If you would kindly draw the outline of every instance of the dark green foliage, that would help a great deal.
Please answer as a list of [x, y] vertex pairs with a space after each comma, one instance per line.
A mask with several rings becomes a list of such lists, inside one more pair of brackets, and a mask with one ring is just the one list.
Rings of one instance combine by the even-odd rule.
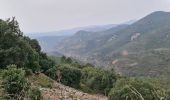
[[66, 84], [64, 85], [70, 86], [75, 88], [79, 88], [80, 84], [81, 76], [81, 71], [79, 69], [72, 67], [62, 66], [57, 69], [60, 70], [61, 74], [61, 83]]
[[[15, 20], [16, 19], [11, 19], [13, 20], [2, 21], [1, 19], [0, 24], [0, 56], [0, 61], [1, 67], [6, 67], [6, 65], [11, 64], [16, 64], [18, 67], [25, 66], [33, 65], [35, 67], [39, 67], [34, 64], [35, 63], [38, 61], [37, 56], [38, 55], [32, 48], [24, 38], [23, 39], [22, 33], [19, 29], [18, 24]], [[31, 61], [32, 60], [34, 61]]]
[[12, 100], [10, 99], [14, 99], [18, 100], [16, 99], [22, 100], [24, 98], [28, 91], [30, 87], [30, 83], [28, 81], [25, 77], [25, 71], [21, 69], [17, 69], [15, 65], [9, 65], [8, 67], [7, 65], [7, 70], [4, 70], [3, 73], [3, 82], [2, 84], [5, 90], [6, 96], [5, 96], [6, 98]]
[[29, 99], [27, 100], [43, 100], [43, 96], [41, 95], [41, 91], [37, 88], [31, 88], [29, 91], [28, 97]]
[[116, 82], [117, 78], [117, 77], [114, 72], [115, 71], [108, 71], [104, 70], [91, 67], [86, 67], [82, 69], [82, 83], [91, 89], [95, 92], [103, 93], [103, 94], [107, 95], [111, 88], [112, 88], [112, 84]]
[[69, 56], [66, 60], [66, 63], [72, 63], [72, 60]]
[[37, 40], [33, 39], [32, 39], [30, 43], [31, 47], [37, 51], [37, 52], [41, 52], [41, 48]]
[[80, 87], [81, 73], [80, 69], [70, 66], [66, 66], [62, 65], [60, 66], [54, 67], [48, 70], [46, 74], [53, 79], [56, 80], [58, 79], [57, 72], [58, 71], [60, 71], [61, 80], [60, 81], [62, 84], [76, 88], [79, 88]]
[[[5, 91], [7, 100], [8, 99], [22, 99], [25, 97], [30, 85], [26, 77], [30, 77], [34, 73], [40, 72], [40, 71], [45, 73], [47, 70], [53, 67], [55, 63], [50, 59], [48, 58], [46, 54], [41, 52], [41, 48], [39, 45], [38, 41], [34, 39], [30, 39], [30, 38], [22, 35], [24, 34], [20, 31], [18, 23], [15, 19], [14, 17], [11, 21], [11, 19], [5, 20], [7, 21], [0, 20], [0, 66], [1, 64], [0, 69], [5, 69], [7, 68], [7, 70], [4, 70], [3, 77], [3, 84]], [[37, 93], [38, 96], [39, 94], [38, 91], [31, 91]], [[50, 86], [44, 82], [44, 83], [41, 84], [45, 85], [43, 84]], [[35, 94], [31, 100], [33, 99], [36, 94]], [[9, 64], [14, 64], [16, 65], [11, 65]], [[16, 67], [16, 66], [19, 68], [18, 70]], [[9, 67], [6, 66], [9, 65], [11, 66], [7, 66]]]
[[[68, 86], [69, 86], [80, 89], [85, 92], [96, 93], [101, 93], [105, 95], [108, 95], [108, 93], [112, 87], [113, 83], [115, 83], [118, 77], [117, 76], [114, 71], [115, 70], [105, 70], [97, 68], [96, 68], [91, 64], [88, 63], [83, 65], [74, 60], [72, 60], [72, 63], [69, 63], [64, 60], [68, 59], [69, 58], [67, 58], [64, 56], [60, 58], [61, 62], [60, 65], [49, 69], [46, 74], [50, 77], [56, 80], [57, 80], [58, 76], [57, 75], [58, 69], [60, 72], [61, 80], [60, 82]], [[57, 63], [59, 59], [57, 57]], [[53, 59], [55, 60], [54, 56]]]
[[114, 85], [112, 89], [109, 94], [109, 100], [133, 100], [131, 99], [136, 100], [169, 100], [170, 98], [168, 96], [170, 95], [165, 91], [167, 90], [163, 89], [160, 85], [153, 84], [149, 82], [144, 81], [135, 79], [121, 79], [117, 81]]
[[51, 78], [55, 80], [56, 80], [57, 76], [56, 74], [57, 70], [57, 67], [53, 67], [49, 69], [46, 71], [46, 74]]
[[20, 31], [19, 26], [14, 17], [12, 20], [8, 19], [7, 21], [0, 20], [0, 62], [1, 68], [5, 68], [6, 66], [10, 64], [14, 64], [21, 68], [22, 67], [31, 69], [34, 73], [35, 72], [42, 70], [45, 71], [54, 65], [54, 64], [51, 60], [47, 58], [46, 54], [45, 54], [41, 52], [41, 48], [38, 43], [37, 40], [33, 39], [31, 39], [22, 35], [23, 33]]
[[[159, 12], [154, 12], [130, 25], [126, 25], [118, 26], [108, 30], [101, 32], [91, 32], [81, 31], [70, 37], [65, 39], [62, 43], [58, 45], [58, 51], [62, 53], [67, 55], [71, 55], [78, 58], [79, 56], [83, 60], [97, 65], [106, 67], [109, 63], [111, 65], [113, 60], [118, 59], [120, 64], [116, 65], [119, 72], [120, 71], [123, 75], [134, 76], [152, 76], [156, 77], [160, 75], [170, 75], [169, 59], [170, 59], [169, 53], [166, 51], [170, 51], [170, 12], [166, 12], [158, 11]], [[164, 55], [159, 55], [159, 53], [154, 53], [152, 52], [156, 50], [158, 50], [161, 52], [165, 52]], [[125, 50], [129, 51], [128, 52], [128, 56], [122, 56], [122, 51], [124, 51]], [[137, 35], [135, 34], [139, 35], [134, 39], [131, 38]], [[161, 57], [166, 57], [166, 61], [164, 58]]]
[[56, 65], [55, 64], [52, 60], [51, 61], [48, 57], [47, 59], [41, 59], [39, 63], [41, 67], [41, 70], [43, 70], [43, 72], [47, 72], [46, 71]]
[[61, 63], [67, 63], [71, 64], [73, 62], [71, 58], [69, 56], [68, 58], [64, 56], [62, 56], [61, 59]]
[[24, 68], [25, 72], [26, 77], [33, 75], [33, 73], [31, 69], [26, 68], [25, 70]]
[[[53, 67], [47, 70], [46, 74], [53, 79], [58, 81], [58, 77], [61, 76], [61, 78], [60, 82], [68, 86], [75, 87], [73, 88], [78, 88], [80, 87], [81, 75], [82, 75], [81, 71], [80, 67], [81, 69], [81, 65], [78, 62], [74, 61], [70, 58], [68, 56], [68, 58], [64, 56], [60, 57], [62, 58], [50, 57], [54, 60], [58, 60], [54, 62], [57, 62], [57, 64], [60, 64], [55, 67]], [[58, 71], [60, 72], [58, 75]]]
[[[2, 84], [4, 87], [7, 99], [11, 98], [14, 99], [24, 99], [24, 97], [29, 97], [32, 100], [42, 100], [41, 91], [37, 88], [31, 88], [29, 91], [30, 86], [30, 85], [26, 78], [29, 77], [32, 82], [35, 86], [39, 86], [49, 88], [51, 88], [53, 84], [53, 81], [47, 78], [43, 74], [39, 73], [40, 71], [46, 74], [53, 79], [65, 85], [79, 89], [86, 92], [97, 93], [101, 93], [105, 95], [109, 95], [109, 99], [112, 100], [160, 100], [164, 99], [166, 100], [170, 99], [169, 94], [170, 89], [164, 89], [169, 87], [166, 82], [159, 82], [166, 86], [164, 86], [157, 84], [151, 84], [155, 82], [148, 81], [132, 79], [124, 79], [115, 74], [114, 70], [106, 70], [97, 68], [93, 65], [89, 63], [85, 64], [84, 65], [80, 63], [69, 57], [62, 56], [61, 58], [56, 58], [54, 57], [48, 58], [46, 54], [41, 52], [41, 48], [36, 40], [28, 37], [23, 36], [19, 28], [17, 21], [13, 18], [12, 20], [8, 20], [6, 21], [0, 20], [0, 69], [6, 69], [3, 73], [3, 82]], [[154, 66], [157, 73], [152, 76], [160, 75], [162, 72], [164, 75], [169, 73], [169, 67], [170, 55], [168, 43], [170, 43], [168, 39], [169, 27], [165, 27], [169, 23], [162, 23], [163, 19], [158, 14], [155, 19], [152, 19], [151, 22], [160, 23], [164, 26], [166, 31], [163, 36], [166, 36], [165, 42], [163, 40], [159, 40], [160, 37], [163, 38], [161, 35], [158, 35], [154, 32], [160, 32], [161, 28], [148, 22], [149, 20], [145, 18], [136, 23], [131, 26], [122, 26], [102, 32], [92, 34], [92, 37], [88, 38], [88, 32], [83, 32], [83, 35], [81, 32], [77, 33], [78, 37], [84, 41], [82, 46], [79, 42], [75, 49], [75, 47], [67, 49], [73, 50], [78, 48], [78, 51], [75, 50], [76, 53], [80, 54], [85, 54], [82, 56], [87, 56], [86, 54], [90, 54], [92, 55], [89, 60], [95, 60], [95, 62], [92, 61], [91, 63], [97, 63], [101, 60], [106, 61], [111, 61], [113, 56], [119, 60], [120, 65], [117, 67], [121, 67], [127, 64], [125, 71], [132, 70], [132, 73], [128, 72], [125, 74], [131, 75], [135, 75], [139, 73], [139, 75], [144, 75], [140, 72], [146, 72], [151, 70], [151, 74], [155, 72], [149, 68]], [[145, 36], [139, 38], [143, 40], [134, 41], [130, 41], [129, 38], [137, 32], [140, 32], [141, 34], [150, 37], [146, 39], [148, 43], [141, 44], [141, 42], [145, 41]], [[120, 51], [125, 49], [129, 49], [129, 56], [122, 56]], [[131, 66], [129, 69], [129, 66], [134, 64], [134, 61], [141, 65], [140, 70], [135, 66]], [[164, 43], [165, 48], [161, 48], [161, 43]], [[158, 70], [160, 65], [165, 67], [161, 67], [162, 71]], [[110, 41], [110, 37], [113, 37], [114, 34], [115, 38]], [[165, 19], [169, 19], [165, 14], [164, 16]], [[15, 64], [7, 67], [5, 66], [11, 64]], [[107, 33], [105, 38], [103, 33]], [[84, 51], [77, 52], [82, 49]], [[137, 50], [145, 50], [140, 52]], [[26, 95], [29, 89], [28, 96]], [[151, 37], [156, 34], [157, 36]], [[14, 66], [17, 65], [18, 69]], [[157, 16], [159, 20], [157, 22]], [[166, 70], [166, 73], [163, 72]], [[36, 74], [31, 73], [35, 72]], [[146, 49], [140, 48], [142, 47]], [[97, 60], [95, 59], [97, 56]], [[148, 61], [150, 60], [154, 62]], [[135, 73], [133, 72], [135, 69]]]
[[64, 63], [65, 63], [67, 58], [64, 56], [61, 57], [61, 62]]

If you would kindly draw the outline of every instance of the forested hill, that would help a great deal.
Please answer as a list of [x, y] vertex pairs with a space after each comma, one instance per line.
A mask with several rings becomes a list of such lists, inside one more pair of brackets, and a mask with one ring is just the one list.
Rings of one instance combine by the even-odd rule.
[[[32, 33], [27, 33], [26, 35], [33, 39], [37, 39], [39, 42], [41, 46], [43, 51], [49, 53], [57, 52], [55, 51], [57, 46], [59, 43], [60, 42], [64, 39], [75, 34], [77, 32], [81, 30], [89, 31], [93, 32], [97, 32], [106, 30], [111, 28], [117, 26], [116, 24], [108, 24], [106, 25], [91, 25], [82, 27], [78, 27], [70, 29], [60, 30], [61, 31], [45, 32], [46, 33], [42, 32]], [[130, 21], [131, 24], [134, 21]], [[129, 24], [129, 22], [126, 23]], [[56, 53], [55, 55], [57, 55]]]
[[[48, 57], [45, 53], [41, 52], [41, 48], [37, 40], [24, 36], [22, 32], [20, 31], [18, 23], [14, 18], [6, 20], [0, 20], [0, 99], [5, 100], [46, 100], [44, 99], [52, 100], [56, 100], [56, 98], [63, 100], [68, 100], [68, 98], [74, 100], [81, 100], [79, 99], [88, 100], [95, 100], [85, 97], [94, 96], [96, 99], [96, 94], [102, 95], [101, 99], [105, 100], [108, 97], [109, 100], [124, 100], [128, 99], [133, 100], [170, 100], [170, 82], [167, 76], [167, 79], [161, 77], [153, 78], [147, 78], [149, 77], [141, 78], [133, 78], [122, 76], [116, 73], [113, 68], [106, 70], [94, 67], [94, 66], [88, 63], [86, 64], [82, 64], [72, 58], [63, 56], [58, 58], [54, 57]], [[75, 88], [75, 89], [68, 88], [70, 87]], [[84, 92], [77, 92], [82, 91]]]
[[[108, 71], [96, 68], [89, 64], [81, 64], [76, 61], [72, 60], [71, 58], [67, 58], [63, 56], [62, 58], [49, 58], [45, 53], [41, 52], [41, 48], [38, 43], [36, 39], [31, 39], [23, 35], [19, 28], [18, 22], [14, 19], [9, 19], [5, 21], [0, 19], [0, 87], [0, 98], [7, 100], [22, 100], [26, 99], [30, 100], [42, 100], [42, 98], [49, 94], [44, 91], [49, 90], [52, 88], [54, 88], [50, 90], [54, 90], [66, 92], [66, 90], [60, 89], [62, 87], [57, 87], [53, 85], [53, 80], [68, 86], [78, 89], [87, 93], [96, 94], [108, 95], [113, 83], [117, 80], [117, 74], [113, 71]], [[69, 98], [75, 99], [77, 94], [74, 94], [69, 90], [72, 93], [68, 93]], [[63, 95], [57, 92], [56, 92], [62, 99]], [[43, 74], [47, 75], [49, 78], [43, 76]], [[55, 91], [52, 92], [55, 93]], [[46, 90], [41, 90], [44, 89]]]
[[[170, 41], [170, 12], [157, 11], [150, 14], [142, 18], [134, 23], [130, 25], [126, 25], [120, 26], [115, 27], [106, 31], [93, 33], [95, 32], [85, 32], [81, 31], [67, 39], [62, 41], [58, 47], [56, 48], [58, 52], [62, 53], [69, 56], [76, 57], [81, 60], [85, 62], [89, 62], [97, 65], [100, 66], [106, 67], [107, 66], [116, 66], [117, 71], [125, 75], [132, 76], [153, 76], [166, 75], [170, 72], [169, 67], [170, 63], [169, 62], [170, 56], [169, 58], [170, 45], [169, 47]], [[121, 56], [124, 52], [129, 55], [127, 56]], [[119, 63], [113, 64], [111, 63], [116, 60]], [[82, 38], [85, 37], [87, 38]]]
[[1, 68], [5, 68], [6, 66], [10, 64], [14, 64], [21, 68], [21, 67], [31, 69], [34, 71], [32, 72], [41, 71], [39, 70], [45, 71], [52, 66], [54, 66], [54, 63], [50, 60], [48, 58], [45, 53], [41, 52], [41, 48], [38, 43], [37, 40], [33, 39], [28, 38], [30, 37], [23, 36], [23, 33], [20, 31], [19, 26], [17, 21], [13, 18], [12, 20], [8, 19], [7, 21], [0, 20], [0, 24], [1, 28], [0, 32], [0, 62]]

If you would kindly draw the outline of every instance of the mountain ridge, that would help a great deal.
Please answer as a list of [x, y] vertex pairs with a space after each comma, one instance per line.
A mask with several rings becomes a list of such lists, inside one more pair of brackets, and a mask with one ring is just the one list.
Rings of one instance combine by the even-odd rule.
[[[134, 70], [140, 74], [136, 73], [135, 74], [142, 75], [144, 75], [138, 71], [138, 70], [143, 67], [143, 68], [147, 66], [148, 65], [143, 65], [141, 61], [147, 58], [152, 58], [159, 55], [159, 52], [150, 56], [148, 55], [156, 49], [163, 48], [170, 48], [169, 43], [170, 45], [170, 36], [169, 38], [170, 32], [170, 13], [168, 12], [157, 11], [150, 14], [132, 24], [125, 27], [119, 30], [114, 32], [114, 27], [113, 30], [109, 30], [102, 32], [94, 33], [90, 33], [82, 34], [84, 38], [81, 37], [76, 34], [74, 36], [70, 37], [65, 40], [58, 46], [57, 50], [62, 53], [68, 56], [76, 57], [76, 58], [101, 66], [115, 66], [112, 62], [113, 60], [118, 59], [120, 64], [116, 65], [117, 67], [118, 65], [118, 70], [128, 75], [133, 76], [134, 74]], [[157, 64], [158, 66], [161, 62], [154, 64], [156, 63], [152, 62], [149, 68], [152, 68], [149, 71]], [[169, 63], [163, 61], [162, 58], [156, 57], [155, 59], [157, 63], [160, 59], [163, 62], [168, 64]], [[122, 52], [124, 52], [124, 51], [128, 53], [128, 56], [122, 56]], [[144, 56], [144, 58], [139, 60], [137, 56], [138, 55]], [[135, 69], [131, 69], [129, 65], [133, 65]], [[147, 70], [145, 70], [146, 76], [150, 73], [147, 74]], [[161, 52], [165, 53], [167, 51], [161, 51]], [[157, 70], [161, 68], [159, 65]], [[154, 76], [156, 74], [154, 74], [150, 76]], [[124, 71], [129, 70], [126, 72]], [[159, 72], [162, 73], [163, 71]], [[168, 68], [168, 66], [165, 67]]]

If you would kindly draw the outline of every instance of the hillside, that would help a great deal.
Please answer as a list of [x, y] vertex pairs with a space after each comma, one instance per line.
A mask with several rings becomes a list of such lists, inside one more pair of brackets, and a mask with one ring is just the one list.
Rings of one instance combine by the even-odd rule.
[[[73, 100], [71, 99], [78, 100], [98, 100], [100, 97], [100, 100], [107, 100], [107, 97], [102, 95], [92, 94], [85, 93], [79, 90], [77, 90], [73, 88], [69, 87], [57, 82], [56, 81], [51, 79], [47, 76], [42, 73], [41, 73], [37, 75], [35, 74], [33, 75], [28, 78], [31, 83], [32, 83], [32, 87], [39, 87], [40, 90], [42, 94], [43, 98], [43, 100], [60, 100], [58, 99], [67, 100]], [[2, 98], [1, 98], [3, 95], [3, 88], [0, 87], [0, 95], [0, 99], [4, 99]], [[1, 79], [1, 75], [0, 77]], [[1, 86], [1, 82], [0, 84]]]
[[[66, 96], [70, 95], [75, 96], [79, 98], [93, 98], [93, 96], [86, 93], [97, 94], [103, 94], [108, 95], [109, 91], [112, 87], [113, 80], [115, 81], [117, 76], [114, 72], [101, 70], [93, 67], [95, 66], [87, 65], [82, 65], [73, 59], [64, 57], [54, 59], [51, 58], [41, 51], [41, 48], [37, 40], [24, 36], [22, 32], [20, 31], [18, 23], [13, 17], [12, 19], [0, 20], [0, 77], [0, 97], [4, 100], [44, 100], [43, 94], [47, 89], [50, 93], [57, 94], [55, 98], [62, 95], [57, 92], [58, 91], [62, 91], [67, 93]], [[113, 77], [106, 77], [107, 81], [102, 79], [107, 75]], [[75, 94], [75, 95], [71, 93], [76, 93], [78, 92], [84, 96]], [[90, 83], [86, 83], [88, 79], [91, 79]], [[62, 84], [58, 84], [56, 81], [60, 82]], [[80, 92], [78, 91], [84, 91], [87, 93]], [[97, 78], [100, 81], [96, 81]], [[55, 89], [57, 93], [55, 93], [54, 91]], [[88, 75], [88, 78], [85, 76]], [[56, 60], [58, 59], [58, 63]], [[93, 74], [90, 72], [94, 72]], [[88, 72], [85, 71], [88, 70]], [[64, 98], [66, 97], [61, 97]], [[49, 99], [52, 100], [54, 99]]]
[[[62, 54], [59, 54], [56, 50], [56, 49], [60, 43], [61, 42], [64, 40], [66, 40], [65, 38], [72, 36], [78, 32], [82, 30], [84, 31], [93, 32], [100, 32], [105, 31], [107, 30], [115, 27], [119, 25], [117, 24], [107, 24], [105, 25], [91, 25], [82, 27], [78, 27], [71, 29], [67, 29], [59, 31], [47, 32], [41, 32], [25, 34], [27, 36], [28, 36], [33, 39], [37, 39], [40, 44], [41, 47], [43, 51], [50, 55], [54, 54], [55, 56], [59, 56]], [[122, 23], [125, 24], [129, 25], [135, 22], [135, 20], [132, 20]]]
[[[41, 45], [43, 51], [51, 55], [52, 54], [56, 55], [52, 52], [57, 52], [55, 51], [58, 44], [66, 38], [73, 35], [77, 32], [81, 30], [89, 31], [93, 32], [97, 32], [106, 30], [111, 28], [117, 26], [116, 24], [108, 24], [106, 25], [91, 25], [83, 27], [79, 27], [71, 29], [67, 29], [59, 31], [49, 32], [41, 32], [25, 34], [27, 36], [28, 36], [33, 39], [37, 39], [40, 44], [40, 47]], [[127, 24], [134, 22], [132, 21], [126, 23], [129, 23]], [[59, 55], [57, 53], [57, 56]]]
[[[69, 38], [65, 39], [58, 47], [58, 52], [60, 52], [68, 56], [72, 56], [82, 60], [86, 62], [90, 62], [97, 65], [102, 66], [114, 66], [116, 70], [125, 75], [134, 76], [144, 76], [152, 76], [165, 74], [169, 73], [169, 65], [168, 61], [169, 57], [167, 56], [169, 51], [170, 37], [169, 38], [170, 30], [170, 13], [166, 12], [158, 11], [159, 12], [154, 12], [130, 25], [126, 26], [122, 28], [119, 28], [120, 26], [101, 32], [83, 32], [81, 31], [74, 35]], [[111, 64], [115, 60], [119, 61], [115, 64]], [[166, 55], [166, 61], [165, 59], [164, 61], [165, 57]], [[124, 56], [124, 52], [126, 53]], [[143, 71], [140, 70], [143, 69]], [[158, 72], [159, 74], [156, 73]]]
[[[102, 69], [95, 66], [89, 63], [80, 63], [82, 62], [73, 58], [64, 56], [60, 57], [50, 57], [41, 51], [41, 48], [37, 40], [24, 36], [20, 30], [18, 22], [13, 17], [12, 19], [0, 20], [0, 83], [0, 98], [3, 100], [45, 100], [43, 99], [52, 100], [58, 99], [65, 100], [81, 100], [99, 100], [97, 99], [106, 100], [108, 97], [108, 100], [124, 100], [128, 98], [135, 100], [160, 100], [162, 99], [169, 100], [170, 96], [169, 77], [165, 76], [164, 78], [159, 77], [155, 78], [142, 77], [144, 78], [136, 77], [129, 77], [123, 76], [117, 73], [113, 68], [109, 69]], [[153, 56], [158, 51], [159, 56], [157, 58], [162, 57], [166, 62], [170, 59], [166, 56], [170, 51], [167, 49], [155, 49], [155, 52], [153, 52]], [[130, 26], [124, 25], [113, 28], [109, 31], [107, 31], [109, 37], [113, 31], [118, 32], [125, 29]], [[93, 37], [99, 38], [104, 32], [99, 35], [96, 31]], [[88, 32], [84, 31], [80, 31], [79, 35], [85, 37], [82, 33], [86, 32], [88, 36]], [[128, 52], [124, 50], [123, 55], [128, 57]], [[119, 60], [116, 60], [111, 63], [116, 64]], [[104, 43], [104, 39], [99, 43]], [[119, 55], [116, 57], [120, 57]], [[96, 34], [99, 36], [97, 37]]]
[[129, 25], [120, 25], [118, 26], [117, 26], [108, 30], [100, 32], [96, 32], [80, 31], [78, 32], [73, 36], [67, 38], [60, 43], [56, 49], [60, 52], [64, 54], [66, 54], [70, 56], [81, 55], [85, 56], [89, 56], [88, 54], [92, 53], [91, 52], [101, 48], [101, 46], [105, 45], [107, 42], [108, 38], [115, 38], [114, 32], [118, 32], [118, 31], [123, 29], [127, 27]]
[[43, 37], [39, 37], [35, 38], [37, 39], [39, 43], [42, 48], [42, 51], [45, 52], [51, 52], [55, 51], [57, 45], [64, 39], [68, 37], [69, 36], [41, 36]]
[[[57, 82], [51, 79], [45, 75], [44, 74], [40, 74], [38, 75], [34, 75], [29, 78], [34, 85], [35, 86], [39, 86], [42, 93], [42, 96], [43, 94], [45, 100], [60, 100], [58, 99], [67, 100], [73, 100], [71, 99], [78, 100], [98, 100], [100, 97], [100, 100], [107, 100], [107, 97], [106, 97], [102, 95], [94, 95], [82, 92], [83, 91], [77, 90], [75, 89], [64, 85]], [[51, 86], [50, 87], [46, 87], [47, 85], [45, 84], [51, 84]], [[46, 81], [43, 81], [44, 80]]]

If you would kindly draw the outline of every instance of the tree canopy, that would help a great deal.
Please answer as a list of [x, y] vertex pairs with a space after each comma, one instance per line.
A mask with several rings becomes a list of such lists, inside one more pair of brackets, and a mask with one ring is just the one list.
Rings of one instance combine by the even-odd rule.
[[0, 66], [1, 64], [0, 68], [4, 68], [8, 65], [10, 64], [14, 64], [21, 68], [22, 67], [32, 69], [33, 72], [42, 70], [45, 71], [50, 67], [54, 66], [54, 64], [45, 54], [41, 52], [41, 48], [37, 40], [33, 39], [31, 39], [28, 37], [24, 36], [22, 32], [20, 31], [18, 23], [15, 19], [16, 18], [12, 18], [5, 21], [4, 20], [0, 20]]

